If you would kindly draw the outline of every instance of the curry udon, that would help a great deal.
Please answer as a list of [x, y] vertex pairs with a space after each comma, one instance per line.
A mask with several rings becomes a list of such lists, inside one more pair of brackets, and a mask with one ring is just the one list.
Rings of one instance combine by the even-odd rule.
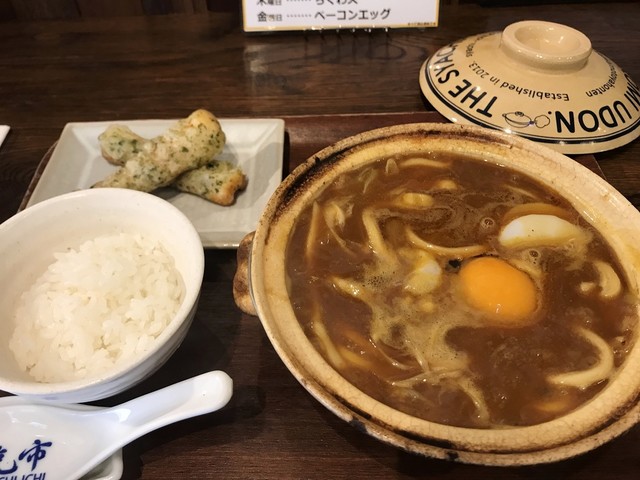
[[370, 396], [405, 413], [444, 424], [472, 427], [532, 425], [559, 417], [587, 401], [606, 385], [629, 350], [636, 318], [637, 299], [631, 295], [617, 260], [603, 238], [566, 200], [531, 179], [496, 164], [439, 152], [433, 155], [384, 158], [343, 175], [326, 187], [298, 218], [287, 247], [286, 268], [289, 293], [298, 321], [319, 352], [341, 375]]

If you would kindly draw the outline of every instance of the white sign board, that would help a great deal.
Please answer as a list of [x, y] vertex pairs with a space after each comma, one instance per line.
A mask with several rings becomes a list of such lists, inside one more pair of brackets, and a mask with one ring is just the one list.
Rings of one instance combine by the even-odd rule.
[[255, 32], [297, 30], [371, 29], [386, 28], [437, 27], [439, 0], [243, 0], [243, 23], [245, 32]]

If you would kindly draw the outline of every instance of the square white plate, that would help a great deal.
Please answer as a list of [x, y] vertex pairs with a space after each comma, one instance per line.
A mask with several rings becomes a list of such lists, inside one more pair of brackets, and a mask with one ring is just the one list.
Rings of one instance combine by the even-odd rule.
[[[240, 167], [248, 178], [247, 188], [238, 194], [235, 203], [230, 206], [220, 206], [193, 195], [166, 188], [154, 192], [180, 209], [191, 221], [199, 233], [204, 246], [208, 248], [235, 248], [246, 234], [254, 230], [267, 201], [282, 179], [282, 171], [284, 140], [284, 121], [280, 119], [219, 119], [227, 139], [224, 149], [216, 158], [222, 161], [228, 161]], [[71, 123], [66, 125], [25, 207], [61, 194], [87, 188], [108, 175], [117, 168], [106, 161], [100, 153], [98, 137], [108, 126], [115, 123], [129, 126], [136, 133], [146, 138], [157, 136], [175, 124], [176, 120], [135, 120], [127, 121]]]

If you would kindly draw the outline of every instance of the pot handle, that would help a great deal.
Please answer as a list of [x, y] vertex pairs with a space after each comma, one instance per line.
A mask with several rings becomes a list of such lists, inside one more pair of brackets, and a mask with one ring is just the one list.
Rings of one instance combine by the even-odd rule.
[[237, 254], [237, 266], [233, 281], [233, 294], [234, 300], [238, 308], [248, 315], [257, 316], [257, 312], [254, 305], [251, 295], [249, 260], [251, 253], [251, 247], [255, 232], [251, 232], [242, 239], [238, 247]]

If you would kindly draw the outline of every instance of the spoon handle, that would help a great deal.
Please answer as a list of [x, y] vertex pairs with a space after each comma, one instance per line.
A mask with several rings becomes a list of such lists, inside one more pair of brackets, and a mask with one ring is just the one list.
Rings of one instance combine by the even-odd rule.
[[226, 405], [232, 396], [233, 382], [224, 371], [212, 371], [180, 382], [113, 407], [82, 414], [85, 420], [92, 419], [94, 428], [102, 429], [101, 443], [95, 451], [72, 472], [66, 472], [55, 478], [79, 478], [116, 451], [133, 440], [169, 424], [217, 410]]
[[129, 436], [137, 437], [166, 425], [199, 415], [215, 411], [226, 405], [232, 396], [233, 384], [232, 379], [223, 371], [212, 371], [180, 382], [108, 409], [110, 417], [115, 414], [118, 423], [128, 431], [122, 433]]

